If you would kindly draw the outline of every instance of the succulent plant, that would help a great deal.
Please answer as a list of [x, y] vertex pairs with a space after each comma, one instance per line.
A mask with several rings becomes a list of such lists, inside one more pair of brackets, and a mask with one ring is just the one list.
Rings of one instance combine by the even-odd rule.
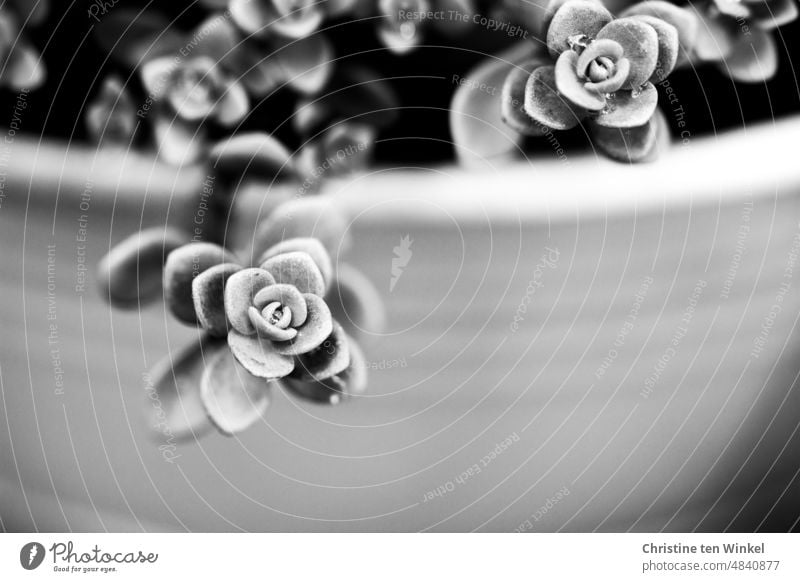
[[201, 55], [182, 60], [168, 56], [156, 58], [144, 64], [141, 70], [141, 76], [145, 88], [156, 100], [162, 100], [171, 107], [171, 111], [185, 121], [196, 122], [212, 119], [223, 125], [229, 126], [238, 123], [249, 111], [249, 102], [247, 94], [243, 86], [236, 78], [229, 74], [210, 56]]
[[667, 78], [676, 65], [681, 51], [679, 40], [693, 21], [683, 17], [682, 9], [673, 7], [659, 18], [651, 13], [632, 13], [616, 18], [597, 0], [552, 0], [544, 16], [548, 55], [536, 55], [513, 67], [504, 83], [501, 105], [504, 120], [519, 133], [533, 135], [537, 133], [537, 125], [556, 130], [567, 130], [582, 124], [587, 127], [597, 148], [610, 157], [622, 161], [639, 162], [652, 157], [659, 142], [658, 133], [666, 130], [655, 114], [659, 98], [654, 84]]
[[736, 81], [750, 83], [762, 82], [774, 76], [778, 67], [778, 48], [772, 33], [777, 28], [795, 20], [798, 15], [796, 0], [712, 0], [692, 3], [699, 23], [698, 35], [693, 54], [696, 61], [715, 63], [720, 70]]
[[[121, 8], [107, 15], [96, 27], [97, 42], [115, 59], [137, 70], [146, 92], [136, 113], [141, 119], [152, 118], [158, 152], [163, 159], [176, 165], [198, 163], [208, 151], [207, 128], [208, 123], [225, 128], [239, 127], [253, 110], [253, 102], [273, 91], [286, 87], [306, 97], [320, 91], [330, 78], [334, 60], [332, 46], [320, 32], [294, 39], [281, 33], [295, 29], [269, 26], [270, 33], [251, 33], [242, 24], [252, 27], [253, 22], [242, 16], [241, 10], [261, 10], [255, 1], [248, 0], [246, 8], [233, 1], [229, 11], [212, 13], [190, 32], [179, 32], [167, 19], [152, 11], [141, 14]], [[288, 10], [292, 3], [262, 2], [273, 9]], [[301, 9], [317, 10], [321, 3], [311, 3]], [[99, 118], [86, 122], [97, 124]]]
[[414, 49], [421, 42], [425, 29], [430, 23], [446, 33], [463, 32], [469, 30], [471, 18], [475, 13], [474, 0], [378, 0], [378, 9], [381, 20], [378, 29], [378, 35], [382, 43], [395, 54], [404, 54]]
[[249, 254], [236, 253], [210, 242], [186, 242], [186, 235], [174, 229], [145, 231], [116, 246], [100, 267], [102, 294], [118, 307], [139, 307], [163, 295], [168, 309], [179, 322], [199, 328], [199, 342], [159, 362], [148, 376], [167, 416], [170, 432], [177, 437], [199, 435], [210, 423], [226, 434], [239, 432], [258, 420], [268, 405], [271, 389], [278, 384], [302, 398], [333, 405], [366, 389], [364, 355], [354, 339], [363, 325], [378, 326], [382, 320], [379, 296], [367, 279], [346, 265], [335, 269], [327, 248], [338, 251], [346, 247], [346, 222], [323, 198], [294, 199], [279, 206], [260, 224]]

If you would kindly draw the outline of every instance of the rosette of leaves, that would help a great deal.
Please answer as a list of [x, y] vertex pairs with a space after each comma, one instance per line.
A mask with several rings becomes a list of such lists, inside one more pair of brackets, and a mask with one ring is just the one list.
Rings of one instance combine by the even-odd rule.
[[522, 135], [541, 134], [542, 126], [551, 130], [567, 130], [582, 124], [588, 131], [596, 148], [612, 159], [628, 162], [639, 162], [654, 158], [660, 144], [659, 133], [668, 130], [662, 116], [656, 114], [658, 95], [654, 85], [666, 79], [678, 62], [682, 36], [687, 34], [692, 19], [682, 18], [683, 10], [675, 7], [661, 17], [636, 12], [616, 19], [600, 2], [592, 0], [553, 0], [546, 11], [544, 23], [548, 55], [538, 55], [514, 65], [504, 82], [501, 103], [502, 116], [507, 124]]
[[[157, 13], [118, 9], [106, 16], [96, 29], [98, 41], [111, 57], [135, 69], [141, 79], [145, 94], [139, 102], [140, 117], [151, 118], [159, 153], [167, 161], [177, 164], [196, 163], [207, 150], [206, 125], [211, 124], [224, 128], [237, 127], [246, 121], [254, 102], [271, 92], [285, 87], [302, 95], [312, 95], [325, 86], [332, 72], [333, 50], [324, 35], [317, 33], [298, 38], [286, 37], [284, 28], [271, 26], [252, 33], [240, 26], [245, 21], [232, 8], [223, 12], [213, 13], [189, 33], [180, 31], [169, 21]], [[247, 5], [257, 5], [256, 1], [248, 1]]]
[[0, 7], [0, 62], [2, 66], [0, 74], [0, 85], [16, 90], [32, 90], [38, 88], [45, 81], [46, 69], [39, 52], [26, 38], [24, 27], [40, 25], [45, 19], [49, 11], [49, 3], [45, 0], [9, 0]]
[[699, 21], [697, 42], [694, 47], [693, 56], [697, 61], [714, 63], [722, 72], [738, 82], [755, 83], [770, 79], [777, 72], [779, 61], [778, 47], [773, 35], [775, 29], [796, 20], [798, 13], [797, 0], [711, 0], [702, 2], [693, 2], [694, 13]]
[[222, 340], [206, 342], [207, 361], [200, 383], [200, 399], [209, 418], [223, 432], [234, 433], [247, 427], [260, 417], [268, 403], [269, 388], [274, 381], [284, 379], [288, 390], [318, 401], [333, 403], [364, 390], [364, 365], [357, 345], [334, 319], [324, 297], [331, 280], [332, 266], [326, 251], [317, 239], [297, 238], [284, 241], [266, 250], [258, 267], [245, 268], [224, 248], [207, 243], [193, 243], [175, 250], [167, 258], [164, 275], [165, 297], [171, 311], [181, 322], [200, 326], [209, 336]]
[[471, 20], [476, 11], [474, 0], [378, 0], [377, 5], [380, 19], [378, 27], [378, 37], [389, 50], [396, 54], [405, 54], [417, 47], [423, 41], [425, 28], [431, 25], [446, 35], [457, 35], [466, 33], [471, 25]]
[[111, 251], [100, 270], [103, 294], [117, 306], [140, 307], [162, 296], [175, 319], [198, 328], [198, 340], [178, 353], [167, 356], [149, 374], [172, 434], [178, 438], [196, 436], [212, 425], [229, 435], [256, 423], [269, 405], [271, 391], [279, 385], [299, 397], [319, 403], [336, 404], [364, 390], [366, 381], [363, 355], [354, 338], [365, 328], [377, 330], [383, 321], [379, 294], [363, 275], [345, 264], [334, 265], [328, 249], [338, 252], [347, 247], [346, 220], [323, 198], [294, 199], [277, 207], [259, 226], [249, 253], [235, 253], [211, 242], [186, 243], [181, 235], [160, 236], [139, 234]]

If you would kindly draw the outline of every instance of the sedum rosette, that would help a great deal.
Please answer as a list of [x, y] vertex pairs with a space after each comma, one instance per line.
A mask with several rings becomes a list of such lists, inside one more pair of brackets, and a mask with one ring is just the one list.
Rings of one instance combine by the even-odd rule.
[[593, 0], [552, 0], [544, 19], [549, 57], [541, 56], [522, 62], [510, 72], [505, 82], [502, 103], [503, 118], [511, 127], [523, 134], [535, 134], [539, 125], [555, 130], [568, 130], [582, 123], [589, 130], [595, 146], [608, 156], [621, 161], [639, 162], [653, 157], [658, 143], [658, 132], [667, 130], [656, 113], [658, 96], [655, 84], [667, 78], [678, 62], [680, 51], [679, 33], [686, 28], [677, 18], [659, 18], [649, 14], [632, 14], [615, 19], [603, 5]]
[[210, 242], [187, 242], [187, 236], [174, 228], [149, 229], [122, 242], [104, 259], [99, 269], [103, 295], [117, 307], [139, 308], [162, 294], [169, 310], [178, 321], [198, 328], [198, 341], [175, 354], [168, 355], [148, 375], [163, 410], [170, 433], [177, 438], [196, 436], [211, 425], [227, 435], [242, 431], [259, 420], [269, 405], [272, 391], [278, 387], [306, 400], [334, 405], [366, 389], [366, 367], [363, 353], [354, 338], [365, 327], [378, 330], [383, 322], [378, 292], [362, 274], [345, 264], [334, 266], [328, 250], [347, 248], [347, 222], [322, 198], [294, 199], [279, 206], [258, 226], [251, 251], [246, 256]]

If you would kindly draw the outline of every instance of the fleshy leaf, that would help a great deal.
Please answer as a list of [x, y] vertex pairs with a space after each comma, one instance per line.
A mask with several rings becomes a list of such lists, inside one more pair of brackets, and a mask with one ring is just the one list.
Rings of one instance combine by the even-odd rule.
[[308, 98], [298, 99], [292, 119], [293, 129], [299, 134], [305, 136], [321, 132], [331, 123], [336, 116], [334, 109], [331, 103], [326, 102], [325, 97], [330, 94], [329, 90], [325, 95], [316, 99]]
[[658, 35], [653, 27], [639, 19], [633, 18], [622, 18], [610, 22], [597, 33], [597, 39], [608, 38], [622, 44], [624, 57], [630, 62], [630, 72], [624, 88], [636, 89], [648, 81], [654, 73], [658, 59], [659, 40]]
[[531, 59], [518, 66], [513, 67], [504, 82], [501, 97], [501, 110], [503, 119], [507, 125], [519, 133], [525, 135], [537, 135], [540, 127], [525, 111], [525, 90], [528, 79], [534, 70], [544, 63], [543, 59]]
[[565, 51], [559, 56], [555, 66], [555, 81], [558, 92], [572, 103], [581, 109], [592, 111], [600, 111], [606, 106], [606, 99], [603, 94], [586, 88], [584, 80], [580, 79], [577, 74], [577, 64], [580, 57], [575, 51]]
[[199, 160], [206, 149], [206, 134], [205, 127], [185, 121], [174, 115], [168, 115], [165, 111], [158, 109], [154, 121], [154, 133], [159, 156], [167, 163], [180, 166], [191, 164]]
[[241, 46], [241, 35], [233, 23], [231, 18], [226, 17], [224, 13], [210, 16], [198, 25], [191, 37], [198, 40], [193, 50], [196, 55], [203, 55], [211, 57], [215, 63], [228, 64], [234, 61]]
[[273, 257], [292, 252], [303, 252], [309, 255], [319, 269], [324, 281], [326, 290], [328, 289], [332, 278], [333, 268], [331, 258], [322, 243], [317, 238], [304, 237], [285, 240], [278, 243], [265, 251], [258, 260], [259, 265]]
[[290, 152], [279, 140], [265, 133], [253, 132], [236, 134], [214, 145], [210, 152], [210, 160], [213, 167], [219, 171], [233, 176], [240, 177], [245, 174], [273, 178], [284, 172], [293, 170]]
[[335, 175], [342, 175], [363, 170], [369, 165], [374, 149], [376, 134], [375, 129], [364, 123], [347, 121], [338, 123], [327, 129], [319, 142], [321, 157], [314, 169], [321, 167], [326, 160], [333, 160], [330, 170]]
[[435, 0], [435, 8], [439, 13], [449, 15], [445, 18], [434, 18], [430, 23], [432, 27], [442, 34], [452, 38], [457, 38], [465, 36], [470, 32], [474, 30], [474, 24], [473, 19], [478, 12], [476, 4], [478, 0]]
[[164, 294], [166, 303], [173, 315], [181, 321], [190, 324], [197, 324], [198, 320], [192, 295], [192, 287], [193, 281], [198, 275], [211, 267], [225, 262], [234, 257], [220, 246], [210, 243], [198, 242], [184, 245], [174, 250], [168, 255], [164, 269]]
[[696, 11], [694, 15], [698, 20], [697, 35], [693, 47], [693, 54], [702, 61], [710, 61], [715, 62], [725, 60], [733, 50], [738, 38], [738, 34], [736, 21], [732, 19], [706, 17], [701, 11]]
[[335, 18], [351, 13], [362, 0], [327, 0], [325, 3], [325, 9], [328, 15]]
[[780, 0], [766, 1], [760, 0], [756, 2], [745, 2], [750, 15], [748, 19], [751, 22], [758, 28], [765, 30], [772, 30], [790, 23], [798, 18], [798, 8], [796, 0]]
[[163, 274], [166, 258], [170, 253], [188, 242], [188, 234], [173, 228], [154, 227], [140, 231], [117, 244], [100, 262], [97, 268], [97, 277], [99, 284], [101, 297], [109, 301], [113, 306], [123, 308], [137, 308], [161, 297], [163, 288]]
[[274, 278], [268, 272], [258, 268], [247, 268], [231, 275], [226, 282], [224, 294], [224, 302], [227, 318], [234, 330], [245, 335], [251, 335], [257, 333], [249, 317], [249, 308], [253, 303], [254, 298], [261, 289], [275, 283]]
[[256, 34], [264, 37], [267, 33], [267, 28], [274, 18], [274, 12], [270, 10], [270, 6], [271, 0], [230, 0], [228, 4], [229, 12], [233, 20], [241, 29], [250, 34]]
[[306, 321], [308, 312], [305, 298], [301, 292], [293, 285], [279, 284], [272, 284], [260, 290], [255, 296], [253, 300], [253, 305], [257, 310], [261, 310], [269, 304], [276, 301], [287, 307], [291, 310], [292, 316], [290, 324], [293, 328], [301, 325]]
[[276, 344], [270, 340], [261, 338], [256, 335], [242, 335], [234, 329], [229, 332], [228, 343], [233, 354], [240, 364], [248, 371], [256, 377], [271, 380], [285, 377], [294, 370], [295, 363], [292, 357], [278, 353], [275, 348]]
[[298, 357], [294, 370], [290, 377], [305, 381], [322, 381], [345, 371], [350, 363], [350, 353], [348, 340], [341, 326], [334, 321], [332, 333], [328, 336], [318, 348]]
[[[539, 18], [540, 12], [534, 12], [535, 8], [541, 10], [541, 6], [531, 5], [527, 10], [523, 7], [519, 8], [527, 17], [529, 22], [534, 22], [534, 19], [540, 20], [539, 26], [540, 38], [545, 39], [552, 20], [556, 12], [566, 3], [573, 0], [552, 0], [549, 2], [541, 5], [544, 7], [544, 14]], [[598, 4], [602, 3], [598, 0], [594, 0]]]
[[44, 83], [46, 76], [45, 65], [39, 52], [25, 41], [18, 41], [13, 46], [5, 64], [2, 81], [13, 89], [20, 90], [24, 89], [33, 90], [39, 87]]
[[378, 5], [379, 21], [377, 27], [378, 36], [384, 46], [397, 55], [406, 54], [417, 46], [421, 40], [424, 23], [422, 17], [430, 7], [429, 3], [425, 0], [413, 0], [409, 2], [402, 3], [395, 0], [379, 0]]
[[86, 123], [89, 134], [97, 144], [125, 144], [130, 143], [137, 125], [135, 107], [131, 98], [119, 77], [114, 74], [104, 79], [100, 90], [86, 112]]
[[674, 69], [678, 61], [680, 49], [678, 32], [674, 26], [656, 17], [650, 16], [643, 15], [633, 17], [641, 20], [652, 27], [656, 32], [658, 36], [658, 58], [655, 69], [649, 80], [653, 83], [658, 83], [666, 79]]
[[322, 137], [305, 145], [300, 152], [297, 163], [298, 173], [305, 178], [302, 187], [306, 194], [317, 191], [326, 179], [362, 171], [368, 166], [374, 150], [376, 134], [374, 128], [362, 123], [346, 122], [338, 122], [324, 131]]
[[600, 126], [594, 123], [589, 123], [593, 142], [599, 150], [614, 160], [627, 163], [636, 163], [648, 160], [651, 153], [657, 142], [657, 123], [652, 119], [642, 126], [630, 128], [611, 128]]
[[575, 70], [582, 79], [587, 77], [592, 62], [601, 57], [608, 57], [612, 62], [616, 62], [623, 57], [623, 47], [615, 41], [610, 39], [599, 39], [592, 42], [579, 53], [576, 62]]
[[610, 101], [608, 109], [598, 114], [593, 120], [598, 125], [615, 128], [628, 128], [642, 126], [651, 118], [657, 107], [658, 99], [658, 94], [653, 84], [648, 82], [637, 94], [630, 91], [619, 91], [614, 95], [614, 99]]
[[266, 96], [284, 82], [285, 71], [273, 54], [263, 54], [263, 48], [259, 45], [255, 45], [255, 41], [245, 41], [237, 57], [234, 71], [237, 77], [246, 88], [250, 94], [258, 98], [262, 98]]
[[625, 83], [629, 75], [630, 69], [630, 63], [627, 59], [623, 57], [616, 62], [614, 73], [611, 77], [595, 82], [587, 81], [584, 86], [587, 90], [602, 94], [613, 93], [621, 89]]
[[223, 263], [209, 268], [195, 277], [192, 283], [192, 293], [195, 311], [200, 325], [210, 334], [219, 337], [225, 337], [228, 332], [228, 327], [224, 301], [224, 290], [227, 280], [235, 273], [243, 268], [235, 263]]
[[620, 17], [637, 16], [647, 16], [659, 19], [672, 25], [677, 31], [680, 48], [678, 60], [678, 64], [682, 64], [688, 60], [688, 55], [692, 50], [696, 42], [698, 31], [698, 20], [694, 9], [677, 6], [663, 0], [644, 0], [646, 1], [634, 4], [621, 13]]
[[150, 98], [156, 100], [163, 98], [163, 96], [169, 84], [170, 79], [174, 74], [178, 66], [174, 58], [165, 56], [152, 59], [142, 64], [139, 70], [142, 83]]
[[310, 237], [318, 239], [333, 257], [348, 247], [349, 241], [346, 237], [348, 224], [342, 213], [331, 201], [321, 197], [308, 197], [306, 198], [297, 198], [284, 202], [274, 209], [266, 219], [261, 222], [255, 235], [253, 256], [258, 257], [266, 250], [286, 239]]
[[612, 15], [601, 3], [588, 0], [573, 0], [566, 2], [557, 9], [550, 22], [547, 32], [546, 40], [548, 49], [554, 58], [563, 52], [571, 49], [570, 39], [584, 35], [589, 38], [594, 39], [602, 28], [612, 21]]
[[247, 32], [263, 35], [274, 33], [290, 38], [302, 38], [310, 35], [319, 28], [324, 16], [322, 5], [316, 0], [304, 0], [300, 2], [280, 2], [286, 7], [279, 11], [275, 4], [281, 0], [231, 0], [229, 7], [232, 16], [237, 25]]
[[201, 381], [201, 396], [203, 405], [210, 420], [221, 433], [231, 435], [245, 430], [262, 417], [269, 405], [270, 386], [264, 379], [254, 376], [237, 361], [230, 350], [221, 350], [207, 365]]
[[225, 126], [231, 126], [240, 122], [247, 116], [250, 111], [250, 103], [246, 92], [243, 86], [237, 82], [233, 82], [228, 85], [226, 90], [215, 105], [215, 115], [218, 122]]
[[310, 401], [333, 405], [337, 404], [351, 396], [363, 393], [366, 388], [367, 377], [366, 366], [366, 360], [363, 353], [357, 343], [347, 336], [350, 355], [350, 363], [346, 370], [325, 380], [319, 381], [303, 381], [294, 379], [290, 377], [285, 378], [281, 381], [286, 388], [294, 394]]
[[759, 83], [770, 79], [776, 74], [779, 62], [778, 51], [775, 41], [770, 32], [759, 29], [753, 28], [750, 35], [740, 35], [731, 52], [726, 59], [717, 65], [721, 71], [727, 74], [735, 81], [745, 83]]
[[656, 134], [655, 143], [648, 154], [642, 161], [649, 162], [656, 160], [659, 156], [670, 148], [671, 142], [671, 131], [666, 116], [660, 108], [657, 108], [650, 122], [654, 126], [654, 130]]
[[[295, 338], [298, 332], [292, 327], [283, 328], [279, 327], [270, 321], [260, 312], [255, 307], [251, 306], [248, 310], [248, 314], [252, 324], [256, 330], [256, 333], [260, 338], [275, 341], [288, 341]], [[272, 306], [268, 306], [268, 309]]]
[[334, 319], [342, 324], [349, 334], [354, 336], [362, 334], [378, 334], [384, 330], [386, 323], [386, 315], [382, 297], [372, 282], [358, 270], [347, 264], [340, 264], [329, 290], [325, 298]]
[[208, 430], [211, 426], [201, 399], [201, 382], [207, 362], [211, 361], [218, 353], [229, 351], [224, 340], [204, 336], [201, 341], [186, 346], [176, 353], [170, 353], [159, 361], [150, 371], [145, 384], [148, 401], [145, 405], [145, 413], [151, 433], [160, 439], [185, 439], [199, 436]]
[[219, 105], [219, 98], [223, 96], [226, 89], [226, 82], [220, 69], [212, 58], [205, 56], [199, 56], [182, 62], [176, 62], [174, 70], [168, 74], [164, 89], [164, 97], [178, 116], [184, 120], [194, 122], [202, 121], [216, 111]]
[[308, 315], [305, 322], [296, 328], [298, 333], [294, 339], [286, 342], [274, 342], [274, 348], [277, 353], [289, 356], [296, 356], [307, 353], [321, 345], [333, 330], [333, 322], [330, 310], [322, 298], [313, 294], [307, 293], [303, 295], [306, 301]]
[[460, 163], [466, 166], [482, 166], [489, 162], [512, 160], [518, 153], [523, 137], [504, 122], [501, 104], [501, 90], [490, 91], [485, 88], [502, 88], [504, 81], [514, 66], [531, 58], [533, 50], [528, 42], [520, 42], [507, 51], [487, 60], [466, 74], [454, 93], [450, 106], [450, 129], [456, 154]]
[[[184, 36], [178, 32], [168, 19], [153, 11], [117, 7], [112, 11], [99, 18], [94, 14], [94, 18], [100, 21], [95, 25], [94, 34], [104, 54], [132, 68], [141, 66], [142, 63], [167, 54], [174, 56], [186, 43]], [[100, 4], [92, 4], [89, 9], [89, 16], [93, 17], [92, 10], [93, 6], [99, 8]]]
[[26, 23], [26, 26], [37, 26], [43, 23], [50, 12], [50, 0], [11, 0], [20, 20]]
[[332, 75], [334, 64], [334, 52], [332, 46], [326, 37], [320, 34], [292, 41], [277, 49], [273, 56], [282, 70], [286, 84], [301, 94], [308, 95], [319, 92], [325, 85]]
[[545, 66], [537, 68], [527, 81], [525, 96], [525, 111], [535, 120], [541, 124], [552, 129], [565, 130], [577, 126], [586, 114], [585, 110], [572, 105], [563, 97], [559, 94], [556, 88], [555, 66]]
[[311, 256], [304, 252], [289, 252], [267, 259], [260, 267], [269, 272], [274, 278], [277, 283], [293, 285], [302, 293], [310, 293], [322, 297], [326, 288], [322, 274]]
[[[298, 39], [307, 38], [319, 28], [324, 18], [323, 5], [316, 0], [305, 0], [305, 3], [294, 1], [287, 3], [290, 7], [285, 14], [275, 20], [272, 25], [272, 30], [276, 33], [285, 37]], [[301, 6], [297, 7], [299, 3]]]

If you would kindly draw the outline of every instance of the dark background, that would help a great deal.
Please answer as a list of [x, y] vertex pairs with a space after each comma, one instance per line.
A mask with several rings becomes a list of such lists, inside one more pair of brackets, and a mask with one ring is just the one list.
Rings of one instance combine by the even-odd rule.
[[[382, 49], [357, 58], [359, 62], [369, 64], [388, 77], [400, 78], [393, 82], [403, 105], [399, 122], [382, 133], [377, 155], [380, 161], [399, 163], [434, 163], [452, 159], [453, 151], [449, 142], [447, 109], [453, 92], [452, 75], [466, 73], [481, 57], [474, 52], [453, 46], [453, 41], [428, 30], [425, 40], [427, 46], [401, 57]], [[53, 2], [47, 22], [28, 33], [38, 48], [42, 50], [48, 71], [47, 83], [28, 97], [29, 109], [25, 119], [25, 132], [68, 139], [87, 140], [82, 113], [88, 98], [93, 96], [106, 74], [115, 70], [126, 80], [130, 72], [107, 60], [92, 36], [93, 21], [87, 14], [88, 0], [78, 0], [65, 7]], [[797, 54], [799, 25], [795, 22], [775, 32], [781, 52], [780, 71], [771, 81], [759, 84], [734, 83], [712, 65], [677, 71], [669, 78], [686, 112], [687, 129], [695, 136], [781, 117], [800, 111], [799, 91], [791, 56]], [[339, 56], [371, 49], [379, 49], [374, 20], [355, 23], [326, 22], [325, 26], [340, 24], [328, 33]], [[291, 114], [295, 96], [284, 92], [263, 101], [247, 122], [247, 128], [271, 131]], [[177, 17], [177, 27], [188, 31], [208, 15], [208, 11], [189, 2], [150, 2], [169, 17]], [[465, 46], [490, 45], [505, 35], [494, 33], [494, 39], [488, 39], [485, 32], [479, 30], [458, 42]], [[580, 147], [583, 134], [577, 131], [570, 135], [559, 134], [563, 145]], [[6, 109], [12, 108], [16, 98], [12, 91], [3, 91], [0, 102]], [[297, 136], [285, 130], [278, 135], [290, 146], [297, 145]], [[113, 10], [147, 4], [138, 1], [120, 0]], [[534, 141], [530, 145], [532, 150], [549, 148], [548, 144]], [[133, 76], [134, 91], [142, 91], [137, 78]], [[410, 136], [421, 138], [413, 141], [390, 139]], [[666, 115], [672, 124], [677, 123], [673, 115]]]

